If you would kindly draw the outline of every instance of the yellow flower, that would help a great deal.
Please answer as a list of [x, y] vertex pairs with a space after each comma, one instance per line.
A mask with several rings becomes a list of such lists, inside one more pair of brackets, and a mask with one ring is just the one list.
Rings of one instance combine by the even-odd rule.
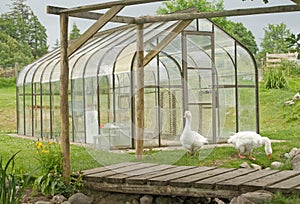
[[42, 153], [45, 154], [49, 153], [49, 150], [42, 150]]
[[42, 143], [40, 142], [36, 142], [36, 146], [38, 150], [39, 149], [42, 147]]
[[50, 146], [51, 145], [54, 143], [51, 141], [48, 142]]
[[43, 145], [43, 149], [46, 149], [46, 147], [47, 146]]

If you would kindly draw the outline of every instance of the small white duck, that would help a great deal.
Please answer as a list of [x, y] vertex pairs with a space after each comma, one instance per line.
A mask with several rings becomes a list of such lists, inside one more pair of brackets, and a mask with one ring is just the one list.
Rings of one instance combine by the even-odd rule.
[[265, 147], [265, 152], [269, 159], [271, 158], [272, 151], [271, 142], [268, 137], [263, 137], [255, 132], [249, 131], [243, 131], [236, 133], [228, 139], [228, 143], [233, 143], [235, 147], [238, 151], [238, 157], [240, 158], [244, 158], [246, 157], [241, 154], [248, 153], [249, 155], [249, 159], [254, 160], [256, 159], [252, 157], [252, 152], [254, 148], [256, 148], [261, 147], [264, 143]]
[[204, 144], [208, 143], [208, 139], [196, 132], [191, 130], [191, 125], [192, 115], [190, 111], [185, 111], [184, 118], [186, 118], [186, 121], [184, 129], [180, 137], [180, 141], [182, 145], [190, 154], [195, 155], [198, 151]]

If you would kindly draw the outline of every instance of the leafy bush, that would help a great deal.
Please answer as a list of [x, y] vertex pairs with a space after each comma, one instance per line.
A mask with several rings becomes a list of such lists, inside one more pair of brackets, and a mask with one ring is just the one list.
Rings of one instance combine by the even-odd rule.
[[16, 78], [4, 78], [0, 77], [0, 88], [4, 88], [15, 87], [16, 85]]
[[64, 177], [62, 175], [62, 154], [60, 145], [58, 143], [48, 142], [43, 142], [36, 142], [37, 156], [40, 165], [41, 171], [41, 175], [35, 181], [35, 189], [38, 188], [45, 195], [50, 195], [61, 194], [68, 197], [79, 190], [83, 186], [82, 175], [72, 175], [71, 180], [69, 185], [66, 185]]
[[264, 74], [265, 86], [268, 89], [281, 89], [288, 88], [288, 83], [285, 77], [284, 72], [283, 70], [274, 70], [270, 69]]
[[296, 62], [285, 60], [281, 60], [281, 62], [278, 68], [280, 70], [284, 71], [288, 76], [291, 75], [299, 75], [300, 73], [300, 66], [295, 63]]
[[[14, 160], [15, 156], [20, 152], [16, 152], [8, 161], [3, 168], [3, 163], [2, 156], [0, 156], [0, 203], [3, 204], [16, 204], [20, 203], [20, 200], [25, 188], [27, 185], [31, 176], [27, 176], [27, 178], [23, 181], [20, 180], [18, 176], [14, 174]], [[10, 164], [11, 166], [10, 172], [9, 173], [9, 168]]]

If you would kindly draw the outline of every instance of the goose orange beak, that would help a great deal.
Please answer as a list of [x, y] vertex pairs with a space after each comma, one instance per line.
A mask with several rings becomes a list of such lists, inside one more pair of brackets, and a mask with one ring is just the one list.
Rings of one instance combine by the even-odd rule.
[[267, 156], [269, 160], [271, 158], [271, 154], [269, 154]]

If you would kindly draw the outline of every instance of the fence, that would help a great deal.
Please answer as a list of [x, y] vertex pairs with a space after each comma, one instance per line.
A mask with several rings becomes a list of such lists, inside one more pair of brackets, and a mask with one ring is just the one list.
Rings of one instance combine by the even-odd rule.
[[276, 66], [280, 64], [282, 60], [292, 61], [300, 65], [300, 60], [298, 58], [298, 53], [296, 52], [294, 53], [282, 53], [274, 54], [266, 53], [266, 63], [267, 67], [269, 67]]

